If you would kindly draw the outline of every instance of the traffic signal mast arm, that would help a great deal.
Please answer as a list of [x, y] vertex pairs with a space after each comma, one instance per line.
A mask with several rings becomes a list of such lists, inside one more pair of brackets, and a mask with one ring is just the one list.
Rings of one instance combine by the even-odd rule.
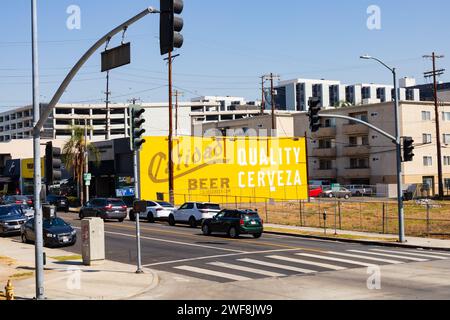
[[347, 120], [361, 124], [366, 126], [370, 128], [388, 138], [396, 145], [400, 144], [401, 146], [401, 141], [397, 141], [397, 139], [392, 135], [384, 131], [379, 128], [359, 119], [353, 118], [348, 116], [338, 115], [319, 115], [320, 118], [327, 118], [342, 119]]
[[111, 38], [115, 35], [121, 32], [126, 28], [138, 21], [149, 14], [154, 13], [159, 13], [160, 11], [155, 9], [150, 6], [143, 11], [127, 21], [117, 27], [108, 33], [100, 39], [85, 53], [75, 65], [66, 77], [60, 86], [57, 91], [48, 105], [44, 110], [38, 122], [34, 128], [34, 132], [38, 132], [42, 129], [44, 124], [67, 88], [75, 76], [90, 57]]

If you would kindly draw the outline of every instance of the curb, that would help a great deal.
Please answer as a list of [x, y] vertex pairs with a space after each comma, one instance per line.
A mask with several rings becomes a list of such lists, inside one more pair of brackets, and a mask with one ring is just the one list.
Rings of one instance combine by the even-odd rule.
[[446, 251], [450, 252], [450, 248], [431, 247], [427, 246], [413, 245], [406, 244], [385, 242], [379, 241], [364, 240], [350, 239], [340, 239], [323, 236], [307, 235], [287, 233], [271, 231], [264, 231], [264, 233], [269, 234], [277, 235], [288, 236], [299, 238], [311, 239], [322, 240], [337, 242], [353, 243], [367, 245], [383, 246], [387, 247], [406, 248], [414, 249], [433, 250]]
[[159, 276], [153, 270], [145, 268], [145, 271], [147, 271], [152, 274], [153, 278], [152, 284], [138, 293], [128, 297], [126, 297], [119, 299], [120, 301], [127, 300], [132, 300], [158, 287], [160, 282]]

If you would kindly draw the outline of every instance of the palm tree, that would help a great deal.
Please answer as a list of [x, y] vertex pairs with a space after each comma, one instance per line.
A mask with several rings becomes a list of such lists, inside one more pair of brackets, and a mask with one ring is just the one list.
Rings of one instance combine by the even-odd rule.
[[78, 197], [82, 205], [84, 204], [83, 183], [83, 178], [86, 162], [85, 156], [86, 152], [94, 156], [94, 162], [99, 165], [100, 161], [100, 154], [97, 148], [85, 139], [85, 128], [82, 126], [71, 126], [68, 128], [72, 131], [72, 135], [70, 139], [63, 147], [62, 151], [64, 164], [68, 170], [73, 170], [74, 176], [75, 182], [76, 180]]

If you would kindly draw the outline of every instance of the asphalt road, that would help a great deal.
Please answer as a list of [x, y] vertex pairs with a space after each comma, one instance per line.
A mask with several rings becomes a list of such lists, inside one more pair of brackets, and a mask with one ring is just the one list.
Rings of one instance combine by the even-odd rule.
[[[239, 239], [230, 239], [223, 235], [207, 237], [203, 236], [200, 229], [193, 229], [183, 226], [170, 227], [167, 223], [158, 223], [152, 224], [141, 221], [142, 266], [156, 271], [162, 279], [156, 298], [180, 299], [213, 298], [237, 298], [235, 291], [227, 292], [227, 286], [239, 286], [244, 293], [247, 286], [251, 293], [250, 299], [283, 298], [331, 298], [354, 299], [377, 298], [427, 298], [450, 299], [450, 252], [427, 251], [362, 245], [265, 234], [261, 239], [244, 236]], [[106, 244], [106, 258], [114, 261], [131, 264], [136, 264], [135, 223], [127, 220], [122, 223], [111, 221], [105, 222]], [[79, 230], [81, 223], [76, 214], [61, 212], [60, 216]], [[383, 288], [374, 288], [367, 284], [371, 275], [376, 275], [378, 268], [383, 281]], [[81, 240], [76, 245], [65, 249], [76, 254], [81, 254]], [[319, 289], [331, 285], [333, 291], [327, 291], [328, 295]], [[415, 281], [420, 273], [421, 281]], [[261, 296], [254, 292], [267, 293]], [[312, 280], [311, 286], [304, 286]], [[302, 291], [295, 293], [300, 286]], [[218, 290], [217, 296], [211, 293]]]

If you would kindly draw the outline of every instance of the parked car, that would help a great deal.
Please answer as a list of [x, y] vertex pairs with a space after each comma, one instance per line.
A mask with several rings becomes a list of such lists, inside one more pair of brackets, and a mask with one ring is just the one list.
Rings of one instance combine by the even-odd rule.
[[371, 196], [374, 192], [373, 188], [367, 186], [357, 185], [351, 185], [347, 187], [350, 192], [351, 190], [352, 196], [360, 197], [365, 196]]
[[48, 195], [46, 201], [47, 199], [47, 203], [56, 207], [57, 211], [63, 211], [67, 213], [69, 210], [70, 206], [69, 205], [69, 200], [67, 197], [58, 195]]
[[1, 236], [13, 234], [20, 234], [22, 225], [26, 223], [27, 219], [22, 210], [20, 206], [14, 205], [4, 205], [0, 207], [0, 234]]
[[105, 220], [118, 220], [119, 222], [123, 222], [127, 216], [127, 207], [123, 200], [114, 198], [96, 198], [89, 202], [84, 206], [80, 209], [79, 218], [83, 219], [87, 217], [99, 217]]
[[186, 224], [193, 228], [197, 227], [200, 224], [206, 219], [212, 219], [215, 215], [221, 211], [220, 205], [213, 203], [192, 202], [188, 202], [184, 204], [178, 209], [174, 211], [169, 217], [168, 221], [171, 226], [173, 226], [177, 223]]
[[31, 204], [29, 201], [28, 205], [29, 203], [30, 207], [33, 207], [34, 205], [34, 195], [25, 195], [25, 197], [27, 197], [30, 202], [31, 200]]
[[[53, 247], [72, 246], [76, 244], [77, 238], [76, 230], [73, 229], [73, 227], [62, 219], [57, 217], [46, 219], [43, 220], [43, 241], [45, 247]], [[27, 243], [34, 242], [36, 238], [34, 227], [34, 219], [29, 219], [22, 227], [21, 232], [21, 236], [22, 242]]]
[[348, 199], [352, 197], [352, 195], [351, 191], [345, 188], [341, 187], [337, 190], [334, 190], [332, 189], [324, 191], [322, 194], [323, 197], [334, 198], [341, 198]]
[[[167, 202], [159, 201], [147, 201], [147, 211], [139, 215], [140, 219], [146, 219], [149, 223], [153, 223], [156, 221], [168, 221], [170, 215], [175, 211], [175, 207], [171, 204]], [[136, 216], [135, 211], [131, 210], [129, 215], [130, 221], [136, 221]]]
[[214, 233], [225, 233], [232, 238], [236, 238], [243, 234], [251, 234], [255, 238], [261, 238], [263, 231], [263, 220], [261, 219], [256, 211], [246, 210], [221, 210], [214, 218], [204, 220], [202, 227], [202, 231], [204, 235], [208, 236]]
[[323, 188], [321, 187], [310, 187], [309, 192], [309, 197], [314, 198], [320, 197], [320, 196], [323, 192]]
[[5, 205], [10, 204], [21, 204], [31, 206], [33, 205], [33, 200], [27, 197], [28, 196], [15, 195], [11, 195], [9, 196], [5, 196], [3, 201]]

